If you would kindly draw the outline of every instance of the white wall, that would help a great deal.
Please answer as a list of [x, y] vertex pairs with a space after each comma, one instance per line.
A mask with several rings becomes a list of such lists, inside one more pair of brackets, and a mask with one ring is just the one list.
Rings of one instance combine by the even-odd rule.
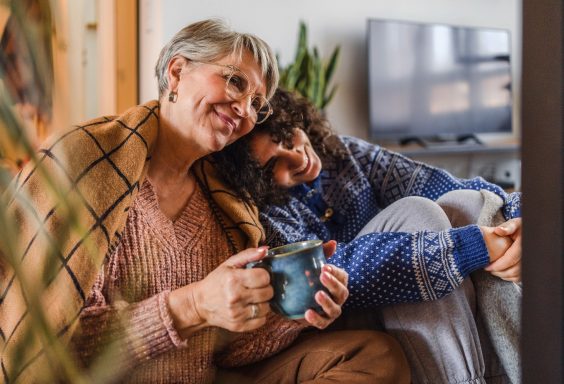
[[[59, 0], [52, 6], [57, 29], [57, 40], [55, 49], [58, 61], [56, 70], [57, 91], [65, 93], [60, 98], [59, 106], [53, 106], [60, 109], [58, 113], [54, 113], [54, 118], [59, 119], [62, 115], [72, 124], [80, 122], [103, 115], [116, 114], [115, 43], [115, 29], [114, 25], [115, 17], [115, 0], [75, 0], [67, 1]], [[54, 122], [53, 127], [57, 129], [65, 127], [69, 124]]]
[[299, 20], [303, 20], [308, 24], [310, 45], [317, 45], [322, 56], [328, 56], [336, 45], [341, 45], [341, 57], [335, 77], [339, 89], [335, 98], [326, 111], [334, 128], [339, 132], [366, 138], [368, 126], [366, 49], [366, 20], [372, 17], [414, 21], [433, 22], [467, 26], [479, 26], [503, 28], [511, 31], [513, 44], [514, 114], [514, 131], [519, 133], [519, 122], [521, 34], [521, 0], [352, 0], [344, 1], [310, 0], [261, 1], [245, 0], [232, 1], [218, 0], [140, 0], [140, 101], [143, 102], [157, 97], [157, 89], [153, 68], [160, 49], [177, 30], [192, 22], [211, 17], [220, 17], [226, 20], [237, 30], [253, 33], [266, 40], [279, 55], [282, 65], [293, 59], [296, 44]]

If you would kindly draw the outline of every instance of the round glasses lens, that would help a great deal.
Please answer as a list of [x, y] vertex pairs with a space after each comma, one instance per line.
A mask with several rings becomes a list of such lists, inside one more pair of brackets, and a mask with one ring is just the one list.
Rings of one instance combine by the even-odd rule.
[[268, 118], [273, 112], [270, 105], [267, 103], [257, 112], [256, 116], [257, 116], [255, 124], [260, 124], [267, 120]]
[[229, 96], [235, 99], [239, 99], [248, 93], [249, 83], [247, 79], [245, 74], [239, 71], [233, 67], [228, 67], [231, 71], [226, 79], [226, 89]]

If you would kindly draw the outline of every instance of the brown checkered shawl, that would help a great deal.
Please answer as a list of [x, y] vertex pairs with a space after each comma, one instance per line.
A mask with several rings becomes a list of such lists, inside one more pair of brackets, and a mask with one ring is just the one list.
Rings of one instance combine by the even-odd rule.
[[[15, 179], [16, 189], [8, 208], [16, 221], [20, 247], [16, 254], [16, 269], [22, 271], [22, 275], [15, 276], [15, 269], [3, 256], [0, 260], [0, 335], [2, 342], [1, 368], [5, 382], [20, 382], [36, 381], [42, 375], [42, 369], [50, 357], [44, 346], [46, 341], [30, 335], [30, 325], [37, 314], [33, 309], [41, 305], [45, 311], [46, 319], [58, 337], [66, 343], [70, 338], [91, 288], [107, 254], [113, 251], [119, 242], [129, 209], [145, 176], [152, 147], [157, 136], [159, 104], [155, 100], [144, 105], [133, 107], [120, 116], [99, 118], [73, 128], [40, 151], [39, 162], [49, 175], [57, 180], [58, 188], [72, 207], [71, 213], [77, 218], [82, 230], [65, 231], [69, 211], [50, 188], [36, 165], [30, 163]], [[256, 208], [247, 205], [226, 189], [215, 177], [209, 160], [201, 160], [194, 167], [200, 184], [211, 201], [212, 210], [227, 233], [233, 252], [257, 245], [264, 239]], [[28, 282], [44, 281], [45, 270], [50, 271], [47, 286], [41, 289], [42, 294], [36, 300], [28, 291], [22, 292], [21, 277]], [[16, 367], [14, 356], [18, 354], [18, 347], [25, 344], [26, 350]]]

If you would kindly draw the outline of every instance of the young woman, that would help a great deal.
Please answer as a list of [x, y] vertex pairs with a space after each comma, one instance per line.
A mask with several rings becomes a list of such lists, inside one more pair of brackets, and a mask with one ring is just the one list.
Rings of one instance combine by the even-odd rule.
[[[268, 244], [273, 246], [294, 241], [314, 238], [338, 240], [339, 245], [330, 262], [348, 271], [350, 295], [345, 308], [360, 310], [358, 315], [383, 306], [379, 318], [387, 330], [397, 336], [408, 356], [416, 382], [480, 382], [498, 372], [485, 372], [483, 353], [487, 345], [481, 345], [474, 317], [473, 290], [468, 276], [473, 271], [484, 268], [500, 278], [512, 281], [520, 281], [520, 194], [507, 195], [502, 189], [479, 178], [468, 180], [457, 179], [445, 171], [417, 162], [359, 139], [333, 134], [326, 120], [305, 100], [279, 89], [271, 101], [274, 112], [269, 120], [233, 146], [215, 155], [217, 167], [233, 187], [253, 198], [261, 209], [261, 219], [266, 231]], [[503, 213], [507, 222], [499, 228], [474, 225], [483, 204], [481, 189], [492, 191], [503, 200]]]

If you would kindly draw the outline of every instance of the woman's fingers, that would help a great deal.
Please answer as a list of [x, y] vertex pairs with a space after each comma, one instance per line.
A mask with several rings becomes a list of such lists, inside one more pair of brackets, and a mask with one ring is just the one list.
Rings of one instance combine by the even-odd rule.
[[324, 291], [318, 291], [315, 295], [315, 300], [321, 307], [328, 318], [332, 321], [341, 315], [342, 311], [340, 305], [334, 301], [332, 297]]
[[232, 256], [228, 259], [222, 264], [232, 268], [243, 268], [247, 264], [254, 261], [257, 261], [265, 257], [269, 246], [262, 246], [258, 248], [249, 248], [236, 254]]
[[266, 269], [258, 267], [247, 269], [235, 269], [233, 272], [237, 277], [240, 281], [241, 285], [248, 288], [262, 288], [270, 285], [270, 275]]
[[509, 248], [502, 256], [492, 263], [485, 268], [486, 271], [491, 272], [499, 272], [507, 269], [521, 262], [521, 246], [520, 242], [516, 241]]
[[249, 321], [257, 319], [266, 317], [267, 315], [270, 311], [270, 306], [268, 302], [264, 302], [260, 303], [252, 303], [246, 306], [244, 311], [248, 313], [247, 318]]
[[261, 288], [249, 289], [247, 292], [246, 301], [249, 303], [259, 303], [268, 302], [274, 295], [274, 290], [272, 286], [268, 285], [268, 286]]
[[312, 310], [308, 310], [305, 315], [305, 320], [312, 325], [320, 329], [324, 329], [342, 314], [342, 305], [348, 297], [349, 292], [347, 288], [348, 278], [348, 274], [343, 270], [334, 266], [326, 265], [322, 269], [320, 280], [329, 292], [321, 291], [316, 292], [315, 297], [316, 302], [320, 305], [324, 315], [318, 313]]
[[305, 320], [309, 323], [315, 327], [319, 329], [323, 329], [330, 325], [332, 322], [342, 314], [341, 306], [336, 303], [326, 292], [322, 291], [318, 291], [315, 296], [316, 301], [321, 307], [325, 315], [320, 314], [315, 311], [311, 309], [307, 310], [305, 314]]
[[263, 326], [266, 322], [267, 315], [270, 311], [270, 306], [268, 302], [262, 302], [260, 303], [250, 303], [241, 307], [237, 312], [237, 316], [234, 316], [227, 320], [225, 328], [234, 332], [244, 332], [253, 330]]
[[270, 309], [268, 303], [273, 295], [273, 289], [270, 283], [270, 276], [266, 270], [258, 268], [245, 269], [241, 267], [247, 263], [258, 260], [265, 256], [267, 247], [259, 247], [245, 250], [233, 256], [218, 267], [196, 285], [197, 290], [193, 297], [197, 307], [199, 316], [206, 321], [207, 325], [215, 326], [237, 332], [253, 330], [264, 324], [266, 315]]
[[521, 264], [519, 263], [510, 268], [507, 269], [499, 272], [491, 272], [492, 274], [493, 275], [498, 277], [504, 280], [515, 282], [520, 282], [521, 280]]
[[343, 269], [334, 266], [329, 264], [325, 264], [322, 268], [322, 270], [327, 272], [331, 274], [346, 287], [348, 286], [348, 278], [349, 276], [347, 272]]
[[320, 278], [321, 282], [329, 291], [332, 297], [336, 304], [341, 305], [345, 302], [348, 297], [349, 292], [346, 285], [348, 279], [348, 275], [345, 271], [333, 266], [324, 266]]
[[495, 233], [500, 236], [508, 236], [516, 234], [518, 234], [520, 231], [522, 223], [522, 219], [520, 218], [515, 218], [507, 221], [494, 228], [494, 233]]
[[323, 249], [325, 257], [328, 259], [333, 255], [336, 250], [337, 244], [338, 243], [334, 240], [330, 240], [327, 242], [322, 244]]
[[331, 324], [333, 320], [329, 319], [326, 317], [319, 314], [315, 311], [311, 309], [308, 309], [305, 314], [305, 320], [311, 325], [319, 329], [324, 329]]

